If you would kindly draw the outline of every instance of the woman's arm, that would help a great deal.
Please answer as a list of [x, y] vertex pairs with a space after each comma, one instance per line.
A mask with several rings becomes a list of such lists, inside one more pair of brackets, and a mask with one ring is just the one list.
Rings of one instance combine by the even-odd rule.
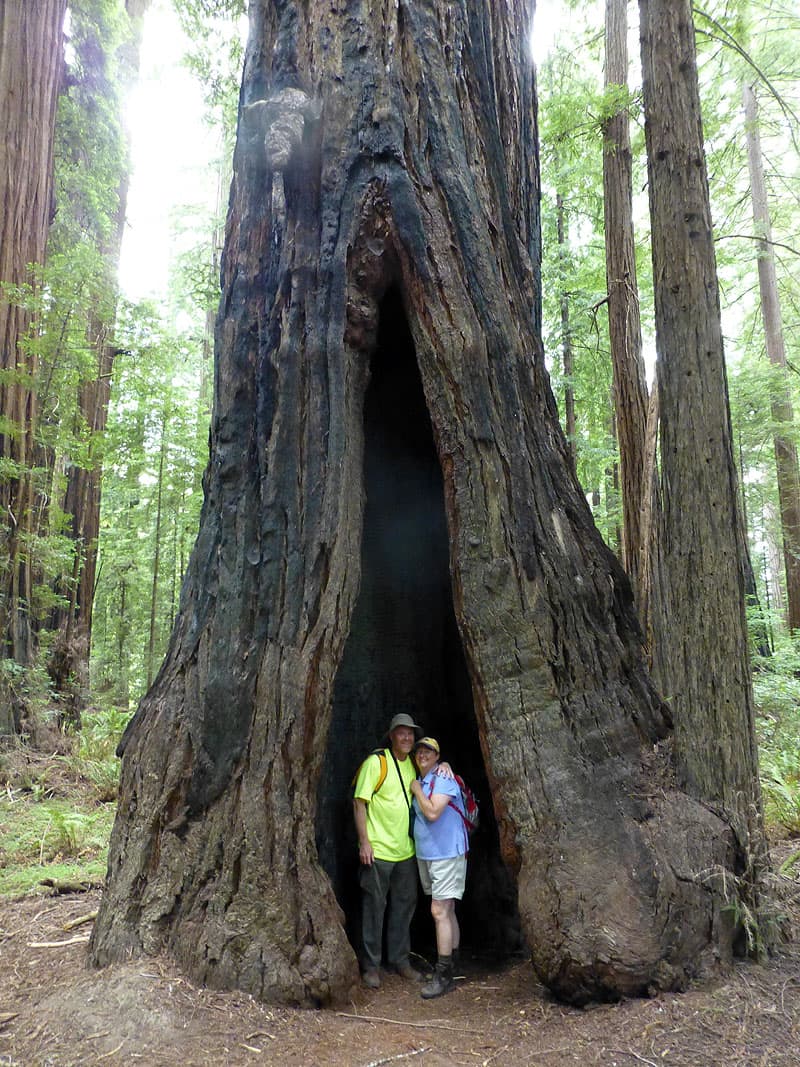
[[450, 797], [444, 793], [435, 793], [430, 796], [425, 795], [420, 779], [415, 779], [411, 784], [411, 791], [417, 801], [423, 816], [430, 822], [436, 821], [448, 805]]

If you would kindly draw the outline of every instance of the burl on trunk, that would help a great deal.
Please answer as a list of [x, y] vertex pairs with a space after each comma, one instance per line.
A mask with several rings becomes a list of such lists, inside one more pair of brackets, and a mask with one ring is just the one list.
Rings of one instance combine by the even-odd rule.
[[123, 739], [121, 798], [91, 955], [98, 965], [133, 953], [167, 951], [196, 979], [290, 1004], [325, 1004], [346, 996], [358, 972], [345, 927], [354, 917], [350, 890], [358, 857], [348, 835], [347, 785], [360, 757], [376, 743], [395, 710], [412, 710], [482, 794], [488, 823], [469, 878], [477, 922], [464, 921], [465, 933], [514, 951], [525, 938], [540, 978], [572, 1001], [678, 985], [707, 959], [729, 953], [731, 936], [712, 871], [731, 867], [734, 846], [726, 825], [671, 785], [668, 763], [669, 714], [646, 677], [628, 581], [597, 533], [565, 448], [544, 365], [539, 325], [539, 228], [534, 86], [525, 2], [315, 3], [252, 3], [217, 331], [216, 395], [204, 512], [168, 656]]

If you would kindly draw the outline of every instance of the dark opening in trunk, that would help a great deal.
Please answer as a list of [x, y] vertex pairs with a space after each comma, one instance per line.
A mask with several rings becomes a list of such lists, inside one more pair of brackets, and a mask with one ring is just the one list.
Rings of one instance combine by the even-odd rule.
[[[364, 483], [366, 495], [361, 554], [361, 583], [350, 632], [335, 684], [331, 730], [319, 788], [316, 833], [321, 864], [328, 874], [345, 915], [348, 937], [358, 947], [359, 895], [357, 882], [358, 852], [352, 816], [352, 779], [362, 758], [383, 742], [386, 725], [396, 712], [407, 712], [442, 745], [443, 756], [477, 793], [481, 809], [481, 826], [472, 838], [466, 896], [459, 909], [463, 944], [478, 953], [508, 955], [522, 948], [515, 889], [499, 854], [498, 837], [480, 745], [469, 676], [454, 613], [442, 476], [412, 339], [398, 292], [391, 289], [382, 302], [378, 337], [364, 409]], [[434, 941], [428, 900], [421, 895], [411, 941], [413, 948], [430, 952]]]

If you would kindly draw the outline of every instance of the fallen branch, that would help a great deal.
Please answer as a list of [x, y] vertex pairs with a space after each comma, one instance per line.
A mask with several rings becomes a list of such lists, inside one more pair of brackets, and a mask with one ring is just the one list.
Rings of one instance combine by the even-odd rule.
[[0, 1027], [4, 1026], [18, 1016], [19, 1013], [13, 1012], [7, 1012], [5, 1013], [0, 1013]]
[[482, 1035], [483, 1031], [470, 1029], [431, 1022], [414, 1022], [384, 1017], [369, 1016], [349, 1013], [338, 1011], [337, 1016], [343, 1017], [361, 1021], [375, 1022], [379, 1022], [407, 1027], [430, 1028], [436, 1028], [461, 1033], [468, 1033]]
[[88, 881], [60, 881], [51, 877], [47, 877], [40, 880], [39, 884], [51, 888], [55, 894], [84, 893], [95, 886], [100, 883]]
[[123, 1040], [117, 1047], [112, 1050], [97, 1057], [98, 1061], [108, 1058], [114, 1055], [121, 1050], [125, 1042], [123, 1038]]
[[97, 917], [98, 911], [94, 910], [92, 912], [69, 921], [64, 924], [62, 928], [65, 931], [69, 931], [79, 926], [92, 921]]
[[426, 1047], [405, 1053], [401, 1053], [376, 1060], [371, 1061], [370, 1063], [365, 1065], [365, 1067], [381, 1067], [386, 1064], [400, 1060], [412, 1058], [431, 1050], [430, 1047]]
[[488, 1067], [488, 1065], [504, 1052], [508, 1051], [510, 1045], [506, 1044], [501, 1048], [497, 1049], [494, 1053], [483, 1061], [482, 1067]]
[[28, 948], [58, 948], [67, 946], [78, 943], [88, 943], [89, 936], [80, 935], [75, 937], [67, 939], [63, 941], [43, 942], [28, 942]]
[[609, 1052], [619, 1055], [626, 1055], [634, 1058], [650, 1067], [659, 1067], [653, 1061], [645, 1058], [632, 1050], [614, 1049], [608, 1049]]

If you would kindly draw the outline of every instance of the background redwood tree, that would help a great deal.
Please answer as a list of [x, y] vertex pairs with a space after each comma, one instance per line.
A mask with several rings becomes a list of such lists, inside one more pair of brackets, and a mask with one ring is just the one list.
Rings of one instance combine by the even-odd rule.
[[557, 993], [575, 1001], [680, 985], [707, 963], [729, 956], [733, 930], [718, 881], [702, 872], [733, 872], [741, 857], [724, 821], [674, 786], [668, 754], [669, 713], [647, 679], [629, 582], [596, 531], [570, 461], [546, 375], [540, 337], [538, 174], [527, 3], [432, 2], [359, 8], [260, 0], [252, 4], [217, 329], [215, 401], [204, 511], [167, 659], [122, 740], [122, 783], [106, 889], [91, 944], [95, 963], [166, 949], [200, 980], [284, 1002], [319, 1003], [346, 996], [358, 972], [343, 926], [351, 916], [343, 805], [353, 768], [396, 710], [413, 710], [483, 793], [488, 826], [475, 856], [471, 890], [506, 951], [518, 944], [520, 923], [540, 975]]
[[[0, 125], [0, 281], [7, 286], [21, 286], [31, 281], [30, 266], [43, 264], [52, 208], [54, 127], [63, 55], [62, 32], [66, 0], [44, 0], [37, 4], [10, 3], [0, 6], [0, 99], [4, 100]], [[38, 412], [35, 390], [36, 356], [23, 346], [32, 320], [28, 310], [0, 289], [0, 510], [3, 514], [0, 547], [0, 658], [25, 666], [31, 664], [36, 644], [30, 609], [34, 577], [29, 543], [36, 524], [37, 489], [34, 483], [35, 433]], [[0, 734], [19, 730], [20, 709], [0, 681]]]
[[745, 85], [743, 91], [751, 201], [757, 241], [759, 292], [767, 358], [776, 371], [770, 398], [770, 407], [775, 430], [773, 438], [782, 535], [788, 626], [791, 631], [800, 628], [800, 478], [797, 449], [793, 436], [795, 420], [788, 378], [786, 351], [771, 229], [770, 211], [767, 194], [761, 144], [757, 98], [753, 86]]
[[692, 10], [689, 1], [641, 0], [641, 36], [657, 339], [662, 501], [661, 546], [665, 571], [662, 637], [663, 671], [675, 720], [675, 755], [679, 781], [691, 794], [710, 804], [722, 806], [738, 835], [751, 879], [763, 846], [747, 633], [744, 610], [746, 549], [733, 451], [712, 225], [703, 143]]
[[605, 0], [605, 87], [608, 94], [618, 94], [618, 102], [603, 125], [603, 192], [606, 271], [608, 295], [609, 334], [614, 386], [614, 409], [618, 442], [623, 511], [622, 561], [635, 593], [643, 628], [648, 632], [649, 590], [639, 577], [648, 570], [645, 559], [650, 533], [644, 521], [647, 510], [645, 505], [650, 493], [654, 458], [647, 451], [648, 391], [643, 357], [633, 215], [633, 169], [627, 100], [628, 91], [627, 0]]

